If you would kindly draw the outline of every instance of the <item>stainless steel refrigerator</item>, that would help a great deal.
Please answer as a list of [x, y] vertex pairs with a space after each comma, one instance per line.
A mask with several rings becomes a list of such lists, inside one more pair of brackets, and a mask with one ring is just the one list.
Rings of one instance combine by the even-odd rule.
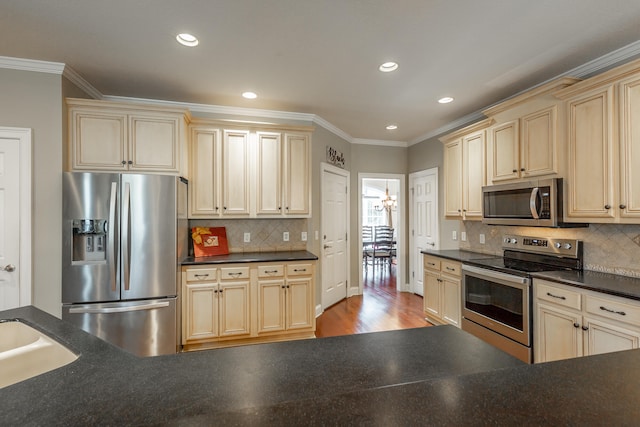
[[139, 356], [150, 356], [175, 353], [179, 347], [179, 263], [186, 255], [188, 246], [187, 183], [180, 177], [156, 175], [69, 172], [63, 174], [63, 215], [62, 318], [107, 341]]

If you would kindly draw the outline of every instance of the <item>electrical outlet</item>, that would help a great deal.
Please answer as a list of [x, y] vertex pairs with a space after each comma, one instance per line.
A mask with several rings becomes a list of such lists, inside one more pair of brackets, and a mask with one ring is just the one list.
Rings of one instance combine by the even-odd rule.
[[457, 239], [457, 231], [452, 231], [452, 240], [456, 241]]
[[244, 243], [250, 243], [250, 234], [249, 232], [245, 232], [244, 235]]
[[465, 231], [462, 231], [461, 234], [461, 241], [465, 241], [467, 240], [467, 236]]
[[289, 242], [289, 232], [283, 232], [283, 241], [287, 242], [288, 240]]
[[305, 231], [301, 232], [301, 241], [307, 241], [307, 232], [303, 232]]
[[485, 236], [484, 234], [480, 234], [479, 236], [479, 240], [480, 244], [485, 244]]

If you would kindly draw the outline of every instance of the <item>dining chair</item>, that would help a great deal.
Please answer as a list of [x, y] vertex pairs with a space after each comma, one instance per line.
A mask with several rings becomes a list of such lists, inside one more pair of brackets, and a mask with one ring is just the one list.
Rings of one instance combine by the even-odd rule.
[[386, 226], [375, 226], [375, 232], [373, 254], [373, 265], [377, 263], [382, 266], [386, 262], [391, 266], [393, 256], [395, 249], [395, 243], [393, 238], [394, 230], [392, 227]]
[[369, 225], [364, 225], [366, 226], [362, 226], [362, 236], [363, 258], [363, 262], [366, 267], [368, 264], [368, 259], [373, 256], [373, 248], [374, 242], [373, 227]]

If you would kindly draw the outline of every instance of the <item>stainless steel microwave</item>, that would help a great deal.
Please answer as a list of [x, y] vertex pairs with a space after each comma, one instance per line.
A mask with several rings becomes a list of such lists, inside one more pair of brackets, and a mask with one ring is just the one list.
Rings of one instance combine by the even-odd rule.
[[584, 227], [588, 224], [576, 223], [563, 223], [563, 185], [562, 178], [552, 178], [543, 180], [522, 182], [507, 184], [486, 186], [482, 187], [483, 201], [483, 223], [495, 225], [539, 226], [542, 227]]

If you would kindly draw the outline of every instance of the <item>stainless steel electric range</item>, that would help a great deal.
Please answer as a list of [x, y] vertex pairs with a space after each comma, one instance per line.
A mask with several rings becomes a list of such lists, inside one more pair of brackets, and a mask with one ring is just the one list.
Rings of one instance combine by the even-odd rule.
[[462, 283], [462, 329], [528, 363], [533, 363], [532, 310], [532, 273], [544, 271], [567, 270], [583, 270], [583, 246], [581, 241], [569, 239], [506, 235], [503, 238], [503, 257], [490, 258], [465, 261], [462, 267], [463, 276]]

